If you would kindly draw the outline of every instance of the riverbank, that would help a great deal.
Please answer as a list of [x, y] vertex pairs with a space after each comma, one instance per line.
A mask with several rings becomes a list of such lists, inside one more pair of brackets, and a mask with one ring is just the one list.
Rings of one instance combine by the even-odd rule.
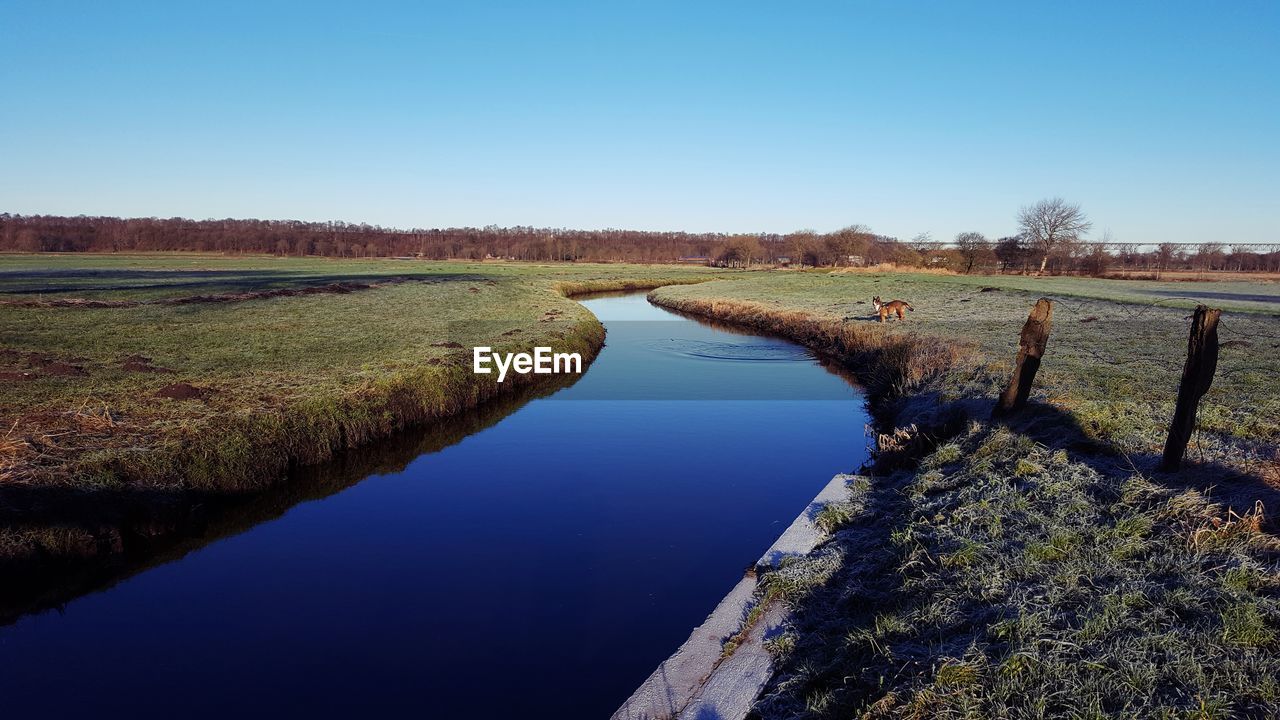
[[191, 530], [205, 536], [228, 508], [239, 508], [260, 495], [277, 495], [291, 471], [416, 426], [475, 413], [477, 407], [563, 385], [561, 377], [517, 375], [504, 382], [472, 373], [466, 348], [479, 344], [514, 352], [541, 345], [593, 359], [605, 339], [602, 325], [570, 295], [702, 281], [715, 276], [705, 269], [612, 265], [553, 266], [378, 261], [350, 262], [209, 256], [4, 256], [0, 257], [0, 289], [9, 300], [0, 309], [0, 371], [5, 377], [0, 423], [0, 570], [9, 580], [0, 600], [0, 619], [59, 602], [179, 546]]
[[[990, 407], [1009, 370], [1019, 328], [1035, 295], [1007, 287], [976, 288], [928, 277], [797, 275], [753, 278], [715, 288], [660, 288], [649, 296], [660, 305], [788, 337], [841, 359], [864, 381], [879, 426], [881, 447], [871, 480], [832, 515], [835, 535], [805, 558], [761, 575], [757, 601], [780, 600], [791, 613], [784, 633], [769, 643], [777, 670], [754, 709], [763, 717], [1016, 717], [1128, 715], [1147, 717], [1263, 717], [1280, 711], [1277, 590], [1278, 546], [1254, 500], [1276, 497], [1265, 473], [1276, 449], [1269, 350], [1236, 345], [1249, 353], [1206, 399], [1200, 430], [1210, 451], [1177, 477], [1155, 474], [1154, 435], [1172, 411], [1162, 363], [1185, 347], [1185, 326], [1172, 311], [1063, 296], [1032, 409], [1002, 424], [989, 421]], [[863, 313], [847, 313], [851, 298], [874, 295], [907, 299], [918, 308], [907, 324], [882, 326]], [[1230, 315], [1226, 323], [1257, 337], [1276, 331], [1274, 317]], [[1141, 361], [1143, 368], [1084, 361], [1102, 349], [1115, 359]], [[1137, 311], [1142, 323], [1098, 324], [1100, 315], [1132, 316]], [[1211, 501], [1224, 494], [1209, 487], [1224, 484], [1235, 512]], [[1159, 349], [1165, 334], [1173, 350]]]

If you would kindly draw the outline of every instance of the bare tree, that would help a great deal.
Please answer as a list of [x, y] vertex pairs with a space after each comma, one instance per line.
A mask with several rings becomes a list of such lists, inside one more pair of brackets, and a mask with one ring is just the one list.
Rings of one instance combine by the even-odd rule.
[[1054, 198], [1040, 201], [1030, 206], [1023, 207], [1019, 212], [1018, 219], [1021, 231], [1026, 240], [1042, 257], [1039, 274], [1044, 273], [1050, 255], [1063, 249], [1077, 242], [1082, 234], [1086, 233], [1092, 226], [1078, 205], [1069, 204], [1060, 198]]
[[845, 265], [864, 262], [869, 248], [875, 237], [867, 226], [860, 225], [851, 225], [823, 236], [823, 248], [828, 262], [834, 265]]
[[721, 251], [715, 260], [720, 264], [727, 267], [750, 267], [753, 261], [761, 260], [764, 255], [764, 250], [758, 238], [752, 235], [735, 235], [726, 240]]
[[1227, 257], [1223, 243], [1213, 242], [1206, 242], [1199, 245], [1195, 260], [1205, 270], [1213, 270], [1218, 269], [1224, 265]]
[[909, 242], [912, 248], [922, 254], [937, 250], [941, 248], [941, 243], [934, 240], [929, 232], [922, 232], [913, 237]]
[[1164, 270], [1168, 269], [1179, 253], [1177, 246], [1171, 243], [1161, 243], [1158, 247], [1156, 253], [1157, 267], [1156, 278], [1159, 279]]
[[821, 264], [822, 249], [816, 231], [809, 229], [803, 229], [788, 234], [783, 238], [790, 250], [795, 261], [802, 265], [817, 266]]
[[1117, 244], [1111, 231], [1107, 228], [1098, 242], [1082, 243], [1079, 248], [1078, 266], [1085, 274], [1096, 277], [1105, 276], [1108, 267], [1113, 259], [1112, 250]]
[[990, 244], [983, 234], [976, 232], [962, 232], [956, 236], [955, 241], [957, 249], [966, 262], [966, 273], [971, 272], [974, 265], [977, 260], [991, 253]]

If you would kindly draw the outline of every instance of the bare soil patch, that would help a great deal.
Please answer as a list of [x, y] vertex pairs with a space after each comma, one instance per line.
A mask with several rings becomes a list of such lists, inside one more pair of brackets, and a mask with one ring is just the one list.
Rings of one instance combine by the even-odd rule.
[[152, 359], [139, 355], [132, 355], [122, 360], [122, 367], [125, 371], [143, 373], [173, 373], [174, 371], [168, 368], [160, 367], [154, 365]]
[[41, 371], [45, 374], [55, 376], [83, 376], [88, 374], [82, 366], [60, 360], [52, 356], [35, 353], [29, 353], [26, 358], [28, 367], [32, 369]]

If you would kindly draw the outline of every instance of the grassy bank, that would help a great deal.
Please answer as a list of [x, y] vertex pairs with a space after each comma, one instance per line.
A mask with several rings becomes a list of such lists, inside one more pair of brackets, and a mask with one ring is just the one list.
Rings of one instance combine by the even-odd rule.
[[[1223, 340], [1248, 339], [1223, 349], [1219, 377], [1205, 401], [1192, 469], [1174, 476], [1153, 472], [1185, 352], [1186, 312], [1145, 304], [1102, 301], [1110, 285], [1073, 279], [1036, 293], [1023, 288], [1028, 279], [852, 274], [777, 273], [712, 286], [658, 289], [650, 295], [659, 304], [781, 334], [842, 358], [865, 383], [883, 435], [871, 482], [857, 485], [851, 502], [819, 518], [835, 535], [812, 555], [762, 576], [763, 595], [789, 604], [793, 612], [786, 633], [770, 642], [779, 668], [756, 709], [766, 718], [931, 717], [1271, 717], [1280, 711], [1277, 546], [1254, 500], [1275, 506], [1271, 479], [1277, 457], [1275, 340], [1280, 320], [1252, 308], [1224, 314]], [[1055, 324], [1032, 408], [1003, 424], [989, 421], [991, 403], [1011, 369], [1019, 328], [1036, 296], [1056, 296]], [[917, 307], [907, 323], [883, 326], [870, 320], [870, 296], [903, 298]], [[1211, 501], [1226, 498], [1238, 513]]]
[[337, 454], [333, 460], [293, 471], [288, 480], [258, 492], [238, 493], [188, 491], [140, 494], [127, 491], [56, 492], [48, 502], [30, 503], [23, 513], [4, 512], [0, 536], [0, 572], [6, 581], [0, 584], [0, 626], [26, 614], [58, 606], [82, 595], [111, 586], [127, 578], [283, 515], [297, 504], [333, 495], [373, 475], [398, 473], [423, 454], [437, 452], [499, 422], [531, 400], [552, 394], [576, 381], [576, 376], [564, 375], [499, 396], [475, 408], [395, 434], [387, 439]]
[[702, 268], [612, 265], [538, 265], [311, 260], [179, 255], [125, 256], [5, 256], [0, 256], [0, 570], [10, 579], [31, 576], [39, 581], [11, 583], [0, 604], [19, 609], [46, 597], [65, 598], [67, 589], [103, 583], [158, 548], [170, 547], [187, 529], [208, 527], [213, 507], [235, 514], [249, 497], [277, 490], [290, 471], [417, 425], [431, 425], [489, 403], [556, 382], [552, 376], [514, 376], [499, 385], [495, 376], [471, 373], [469, 350], [477, 344], [512, 353], [543, 345], [593, 358], [604, 340], [603, 327], [568, 294], [707, 280], [713, 274]]
[[272, 484], [290, 464], [310, 464], [418, 422], [454, 414], [520, 384], [525, 375], [503, 384], [470, 371], [466, 350], [477, 344], [515, 352], [540, 344], [592, 358], [604, 338], [600, 324], [566, 294], [647, 286], [706, 278], [687, 269], [634, 266], [550, 266], [167, 256], [0, 256], [0, 371], [6, 379], [0, 421], [4, 429], [0, 483], [16, 485], [242, 491]]

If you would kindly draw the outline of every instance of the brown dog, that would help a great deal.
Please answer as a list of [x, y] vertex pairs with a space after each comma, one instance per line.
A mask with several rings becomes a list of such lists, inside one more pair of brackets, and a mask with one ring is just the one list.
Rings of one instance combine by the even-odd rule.
[[899, 321], [904, 320], [904, 308], [908, 311], [914, 311], [913, 307], [904, 301], [898, 300], [893, 300], [885, 304], [879, 296], [874, 296], [872, 302], [878, 314], [880, 323], [884, 323], [891, 313], [896, 313]]

